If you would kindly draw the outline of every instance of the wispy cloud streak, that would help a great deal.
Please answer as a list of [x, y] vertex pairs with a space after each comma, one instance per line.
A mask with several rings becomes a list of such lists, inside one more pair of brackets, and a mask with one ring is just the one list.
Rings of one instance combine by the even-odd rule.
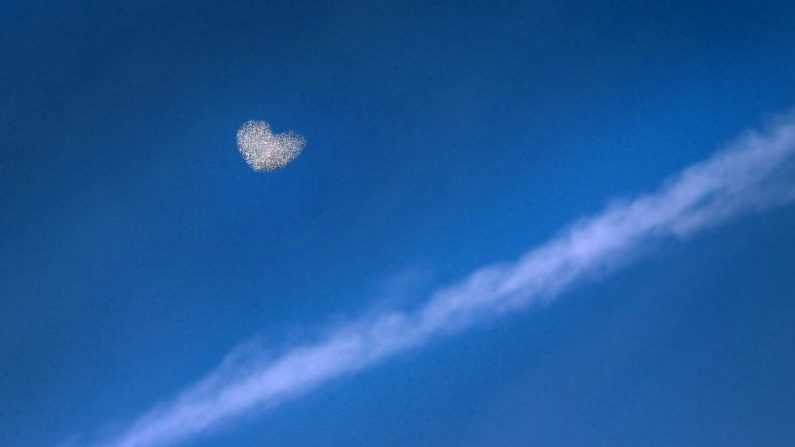
[[653, 193], [610, 206], [600, 214], [577, 222], [548, 242], [528, 252], [516, 261], [483, 267], [456, 283], [435, 291], [423, 305], [405, 312], [387, 312], [354, 321], [332, 331], [318, 343], [291, 348], [279, 357], [265, 362], [256, 354], [230, 356], [218, 369], [171, 401], [160, 404], [133, 423], [117, 437], [102, 445], [117, 447], [161, 446], [177, 444], [226, 425], [255, 410], [271, 407], [333, 379], [376, 365], [389, 357], [502, 315], [555, 299], [561, 293], [583, 282], [611, 271], [661, 240], [683, 238], [742, 215], [785, 204], [795, 199], [795, 119], [789, 116], [761, 132], [750, 132], [707, 160], [687, 168], [667, 181]]

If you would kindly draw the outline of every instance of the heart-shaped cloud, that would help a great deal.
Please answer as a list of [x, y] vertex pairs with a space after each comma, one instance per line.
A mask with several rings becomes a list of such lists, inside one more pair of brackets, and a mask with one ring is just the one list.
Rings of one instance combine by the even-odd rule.
[[265, 172], [277, 170], [285, 166], [298, 157], [305, 145], [305, 140], [301, 135], [291, 132], [273, 134], [269, 124], [264, 121], [251, 120], [243, 124], [237, 132], [237, 146], [246, 163], [254, 170], [258, 172]]

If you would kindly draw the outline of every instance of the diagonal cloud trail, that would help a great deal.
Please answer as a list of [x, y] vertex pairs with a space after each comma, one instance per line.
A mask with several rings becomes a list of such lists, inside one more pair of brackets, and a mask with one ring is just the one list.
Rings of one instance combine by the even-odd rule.
[[609, 273], [650, 247], [654, 242], [669, 239], [681, 239], [739, 216], [783, 205], [795, 200], [795, 116], [790, 115], [760, 132], [749, 132], [707, 160], [687, 168], [667, 181], [653, 193], [609, 207], [601, 213], [576, 223], [543, 245], [529, 251], [516, 261], [483, 267], [458, 282], [434, 292], [426, 303], [412, 310], [387, 312], [351, 322], [333, 331], [316, 343], [291, 348], [275, 359], [264, 361], [258, 353], [232, 355], [219, 368], [172, 400], [158, 405], [133, 423], [117, 437], [101, 445], [109, 447], [165, 446], [185, 442], [236, 421], [254, 410], [269, 408], [331, 380], [375, 365], [394, 355], [499, 316], [553, 300], [561, 293], [584, 281]]

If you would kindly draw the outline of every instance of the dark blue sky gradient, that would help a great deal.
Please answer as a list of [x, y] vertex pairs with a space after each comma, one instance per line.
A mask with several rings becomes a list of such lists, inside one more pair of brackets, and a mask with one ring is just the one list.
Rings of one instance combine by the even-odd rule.
[[[313, 337], [319, 328], [382, 306], [403, 307], [426, 299], [426, 292], [489, 262], [511, 259], [553, 235], [572, 220], [600, 210], [610, 200], [649, 191], [669, 174], [705, 157], [744, 131], [795, 105], [795, 2], [595, 2], [402, 4], [258, 2], [11, 2], [0, 11], [0, 446], [41, 446], [91, 438], [171, 397], [215, 367], [232, 348], [257, 336], [275, 350]], [[520, 315], [398, 359], [354, 378], [341, 379], [273, 411], [194, 444], [204, 446], [738, 446], [787, 445], [795, 435], [795, 233], [795, 210], [785, 209], [739, 222], [663, 252], [605, 281], [569, 294], [548, 308]], [[236, 129], [249, 119], [267, 119], [276, 131], [294, 130], [306, 136], [308, 147], [290, 167], [269, 175], [254, 174], [241, 159], [233, 142]]]

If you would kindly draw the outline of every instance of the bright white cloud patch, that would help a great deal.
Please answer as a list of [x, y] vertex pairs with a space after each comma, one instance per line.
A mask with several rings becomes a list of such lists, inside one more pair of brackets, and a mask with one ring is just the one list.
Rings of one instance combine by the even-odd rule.
[[420, 307], [402, 312], [388, 312], [351, 322], [328, 333], [326, 337], [313, 344], [291, 347], [276, 359], [265, 360], [257, 351], [231, 355], [219, 368], [172, 400], [160, 404], [139, 418], [116, 437], [103, 445], [118, 447], [163, 446], [185, 441], [232, 422], [254, 410], [272, 407], [335, 378], [379, 364], [391, 356], [463, 330], [479, 322], [555, 299], [559, 294], [585, 281], [609, 272], [655, 241], [685, 237], [738, 216], [791, 202], [795, 197], [795, 120], [790, 117], [762, 133], [750, 133], [704, 162], [691, 166], [667, 181], [653, 193], [608, 208], [598, 215], [579, 221], [556, 237], [513, 262], [486, 266], [448, 287], [440, 288]]
[[243, 124], [237, 132], [236, 138], [239, 151], [248, 165], [254, 170], [259, 172], [276, 170], [282, 168], [298, 157], [305, 145], [305, 141], [302, 136], [292, 132], [287, 132], [279, 134], [273, 134], [268, 123], [264, 121], [256, 121], [252, 120]]

